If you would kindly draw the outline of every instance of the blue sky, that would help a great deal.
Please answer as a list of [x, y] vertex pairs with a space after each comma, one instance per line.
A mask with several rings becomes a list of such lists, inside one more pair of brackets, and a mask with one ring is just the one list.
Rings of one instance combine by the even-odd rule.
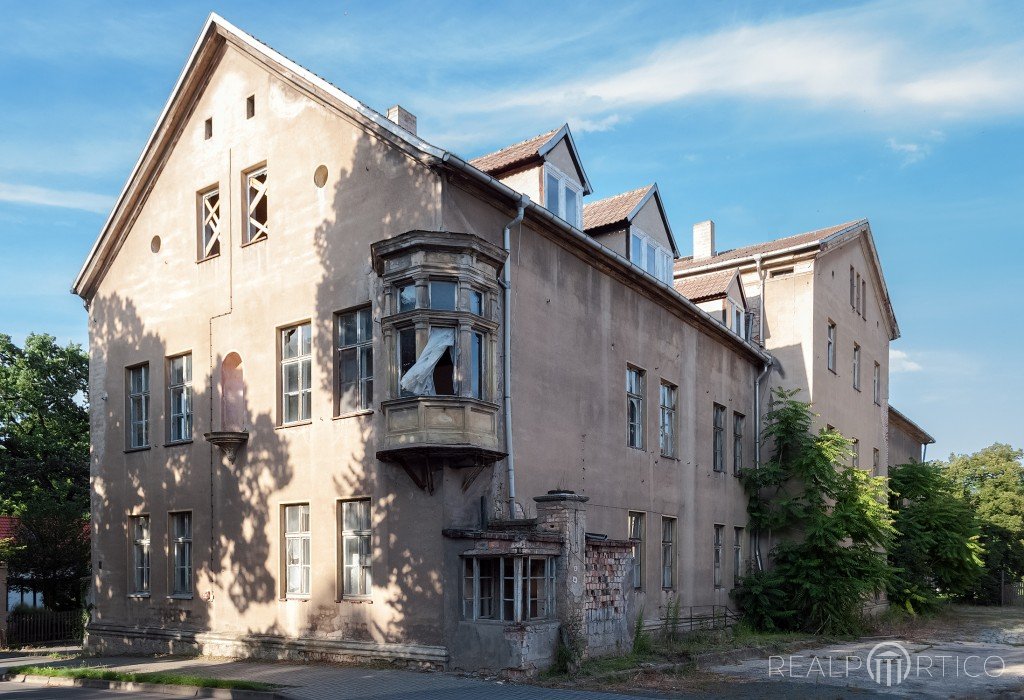
[[932, 456], [977, 449], [997, 440], [1024, 447], [1023, 313], [1017, 308], [1024, 248], [1024, 6], [1014, 2], [782, 3], [593, 3], [249, 2], [212, 3], [6, 3], [0, 39], [0, 330], [20, 341], [28, 331], [46, 331], [63, 340], [87, 341], [86, 314], [68, 289], [154, 123], [208, 13], [212, 10], [381, 111], [397, 101], [418, 115], [421, 136], [468, 158], [569, 121], [598, 198], [657, 180], [683, 252], [688, 255], [690, 224], [714, 218], [720, 250], [867, 216], [872, 223], [903, 337], [893, 345], [891, 402], [936, 435]]

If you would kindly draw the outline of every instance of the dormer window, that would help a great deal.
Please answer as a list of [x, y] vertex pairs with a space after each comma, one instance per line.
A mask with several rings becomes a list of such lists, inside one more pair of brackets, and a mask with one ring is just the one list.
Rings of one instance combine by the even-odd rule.
[[673, 270], [671, 253], [645, 233], [634, 227], [631, 233], [629, 258], [632, 263], [667, 284], [672, 284]]
[[548, 210], [579, 230], [582, 228], [582, 187], [549, 163], [545, 165], [545, 203]]

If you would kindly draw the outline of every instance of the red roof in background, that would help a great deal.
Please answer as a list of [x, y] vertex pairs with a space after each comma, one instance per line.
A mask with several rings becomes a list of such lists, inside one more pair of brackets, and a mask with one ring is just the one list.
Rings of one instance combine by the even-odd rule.
[[540, 150], [560, 130], [557, 128], [515, 144], [503, 148], [497, 151], [469, 160], [470, 164], [491, 175], [505, 171], [539, 157]]
[[18, 524], [18, 519], [12, 516], [8, 516], [0, 515], [0, 540], [5, 539], [12, 539]]
[[674, 286], [677, 291], [695, 303], [725, 297], [729, 286], [737, 273], [736, 268], [727, 268], [727, 269], [675, 280]]
[[646, 186], [593, 202], [585, 203], [584, 208], [584, 229], [589, 230], [626, 221], [629, 215], [636, 206], [648, 193], [653, 185]]

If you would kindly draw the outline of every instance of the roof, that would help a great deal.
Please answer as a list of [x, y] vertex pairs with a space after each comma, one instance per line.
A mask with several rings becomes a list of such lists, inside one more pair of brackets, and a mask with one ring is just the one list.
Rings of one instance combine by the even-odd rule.
[[725, 297], [729, 287], [733, 280], [739, 273], [735, 268], [731, 268], [675, 280], [674, 285], [678, 292], [695, 303]]
[[540, 149], [548, 143], [559, 130], [558, 128], [505, 147], [499, 150], [470, 160], [470, 164], [489, 174], [500, 173], [528, 163], [541, 157]]
[[566, 140], [569, 152], [581, 181], [584, 195], [592, 194], [593, 188], [583, 168], [568, 124], [564, 124], [558, 128], [469, 161], [471, 165], [492, 176], [498, 177], [502, 174], [534, 162], [542, 161], [545, 155], [557, 146], [562, 140]]
[[647, 185], [643, 187], [585, 204], [583, 213], [584, 227], [586, 231], [620, 223], [626, 223], [654, 185]]
[[903, 430], [921, 442], [921, 444], [935, 444], [935, 439], [917, 424], [891, 405], [889, 405], [888, 409], [891, 422], [894, 417], [898, 423], [902, 423]]
[[691, 256], [678, 260], [675, 265], [676, 271], [682, 271], [730, 261], [738, 261], [758, 255], [770, 254], [797, 247], [812, 246], [831, 236], [862, 224], [867, 224], [867, 219], [861, 219], [829, 227], [815, 230], [749, 246], [738, 248], [723, 252], [709, 258], [696, 260]]
[[635, 217], [650, 199], [654, 198], [666, 229], [674, 257], [678, 258], [679, 252], [661, 197], [657, 182], [610, 197], [585, 204], [583, 212], [584, 230], [590, 233], [627, 224]]

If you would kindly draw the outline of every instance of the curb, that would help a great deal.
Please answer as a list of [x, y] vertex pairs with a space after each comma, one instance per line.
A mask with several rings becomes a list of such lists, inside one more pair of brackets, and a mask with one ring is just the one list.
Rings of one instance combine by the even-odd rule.
[[197, 698], [214, 698], [230, 700], [285, 700], [285, 696], [276, 691], [262, 691], [242, 689], [214, 688], [197, 686], [140, 682], [111, 681], [96, 679], [85, 679], [37, 675], [11, 674], [0, 675], [0, 680], [19, 683], [26, 683], [51, 687], [77, 687], [118, 691], [159, 693], [178, 697]]

